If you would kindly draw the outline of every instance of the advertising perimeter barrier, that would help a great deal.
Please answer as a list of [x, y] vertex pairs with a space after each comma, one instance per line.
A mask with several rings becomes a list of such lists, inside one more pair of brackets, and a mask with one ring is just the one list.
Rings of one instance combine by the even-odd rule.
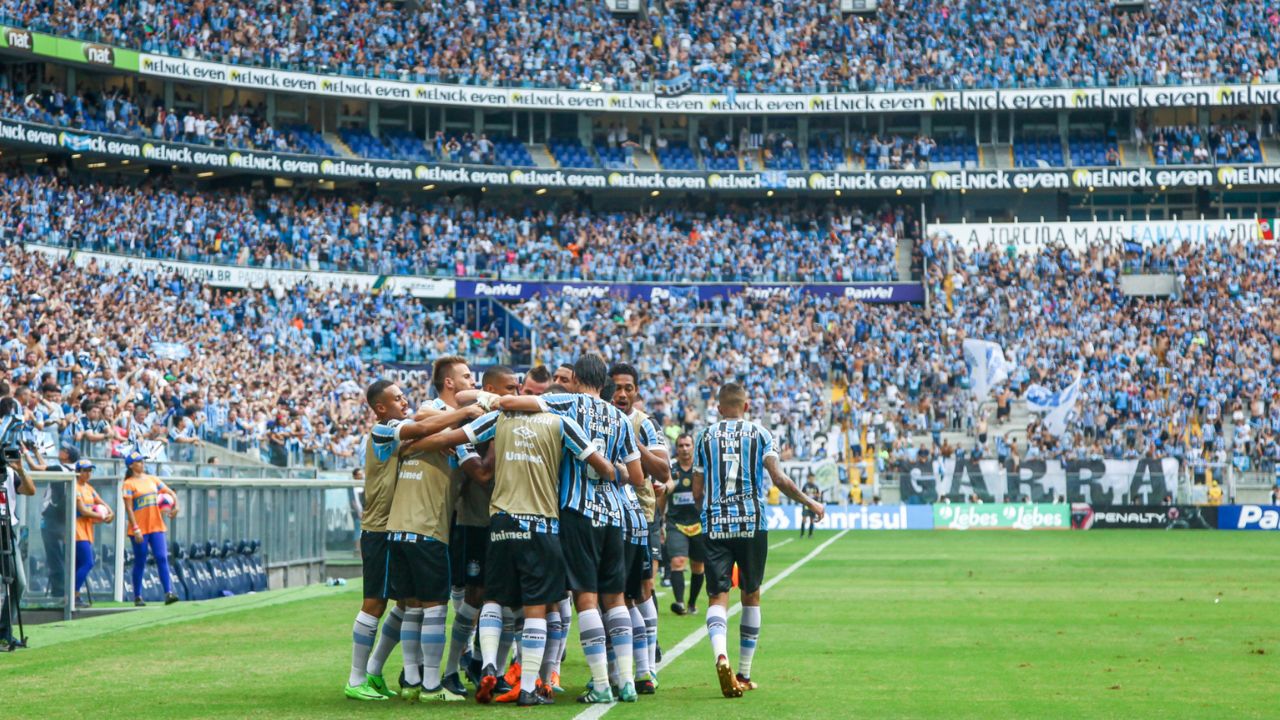
[[1280, 530], [1280, 506], [1270, 505], [1231, 505], [1218, 507], [1218, 528], [1225, 530], [1253, 530], [1276, 531]]
[[797, 297], [802, 294], [878, 303], [922, 303], [925, 299], [924, 285], [917, 283], [888, 282], [838, 283], [702, 283], [541, 281], [456, 279], [419, 276], [389, 276], [355, 272], [292, 270], [167, 260], [82, 250], [37, 243], [25, 243], [24, 250], [43, 254], [54, 260], [68, 259], [78, 267], [94, 266], [103, 271], [121, 272], [126, 270], [170, 272], [211, 286], [242, 289], [278, 286], [290, 288], [301, 283], [323, 288], [349, 287], [364, 290], [378, 289], [393, 295], [442, 300], [526, 300], [538, 295], [603, 299], [611, 297], [655, 303], [706, 302], [718, 297], [743, 294], [750, 298]]
[[[837, 530], [1113, 530], [1247, 530], [1280, 531], [1280, 506], [1260, 505], [1091, 505], [1083, 503], [944, 503], [931, 504], [846, 505], [826, 504], [826, 517], [815, 525], [816, 529]], [[769, 531], [797, 530], [802, 527], [804, 509], [798, 504], [767, 506], [765, 511]]]

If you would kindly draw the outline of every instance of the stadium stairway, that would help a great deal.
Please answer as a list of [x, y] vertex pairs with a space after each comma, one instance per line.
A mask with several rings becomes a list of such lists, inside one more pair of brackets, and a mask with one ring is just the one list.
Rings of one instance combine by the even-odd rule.
[[546, 145], [542, 144], [527, 144], [526, 147], [536, 167], [543, 169], [555, 169], [560, 166]]
[[358, 158], [357, 154], [339, 137], [337, 133], [328, 132], [323, 134], [323, 139], [336, 151], [345, 157], [352, 158]]
[[634, 166], [638, 171], [645, 172], [655, 172], [661, 170], [661, 166], [656, 157], [650, 153], [645, 152], [639, 148], [634, 148], [630, 151]]
[[898, 238], [895, 254], [895, 262], [898, 280], [903, 281], [911, 281], [911, 271], [912, 257], [914, 249], [914, 242], [909, 238]]
[[1014, 170], [1014, 164], [1012, 146], [1007, 143], [998, 143], [993, 145], [989, 146], [991, 152], [989, 153], [991, 165], [986, 167], [992, 167], [997, 169]]
[[1154, 165], [1150, 152], [1150, 146], [1144, 146], [1141, 151], [1132, 140], [1118, 143], [1124, 161], [1124, 165], [1143, 167]]
[[1264, 163], [1273, 162], [1280, 158], [1280, 140], [1273, 138], [1261, 140], [1259, 148], [1261, 156], [1260, 162]]

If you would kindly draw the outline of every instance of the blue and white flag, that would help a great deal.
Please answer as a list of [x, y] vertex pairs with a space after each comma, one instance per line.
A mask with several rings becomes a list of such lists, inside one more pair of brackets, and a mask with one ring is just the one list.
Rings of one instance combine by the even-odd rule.
[[972, 339], [965, 339], [963, 345], [964, 355], [970, 378], [970, 387], [975, 396], [982, 400], [989, 396], [991, 389], [1008, 379], [1010, 371], [1017, 367], [1006, 359], [1002, 347], [996, 342]]
[[74, 151], [82, 151], [91, 150], [93, 146], [93, 141], [91, 137], [67, 132], [63, 132], [61, 136], [62, 145], [67, 148]]
[[1046, 427], [1054, 436], [1061, 437], [1066, 431], [1068, 425], [1075, 415], [1075, 406], [1080, 395], [1081, 378], [1077, 377], [1071, 385], [1056, 392], [1037, 384], [1031, 385], [1027, 390], [1025, 397], [1029, 410], [1043, 414], [1043, 420]]
[[188, 346], [182, 343], [168, 342], [152, 342], [151, 347], [152, 353], [157, 357], [172, 360], [181, 360], [185, 359], [191, 355]]

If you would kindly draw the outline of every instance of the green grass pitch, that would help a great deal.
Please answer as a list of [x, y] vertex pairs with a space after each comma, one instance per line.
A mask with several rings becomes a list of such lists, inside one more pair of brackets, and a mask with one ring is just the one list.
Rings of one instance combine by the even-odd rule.
[[[849, 532], [767, 591], [753, 676], [763, 687], [739, 701], [720, 699], [705, 638], [662, 671], [659, 695], [609, 710], [608, 718], [668, 717], [821, 718], [1270, 718], [1280, 713], [1280, 572], [1276, 572], [1277, 539], [1267, 533], [1096, 531], [1092, 532]], [[342, 698], [349, 660], [350, 626], [358, 605], [358, 588], [314, 587], [142, 611], [59, 626], [28, 627], [33, 649], [0, 656], [0, 716], [7, 718], [383, 718], [425, 715], [470, 718], [516, 714], [518, 709], [467, 704], [410, 707], [394, 701], [367, 705]], [[801, 539], [793, 533], [773, 533], [769, 569], [775, 575], [798, 563], [834, 533]], [[668, 589], [660, 599], [662, 644], [668, 651], [701, 626], [702, 617], [672, 617]], [[563, 683], [574, 692], [586, 678], [575, 626]], [[556, 706], [529, 711], [544, 718], [570, 718], [582, 711], [567, 693]], [[730, 656], [736, 656], [736, 616], [730, 627]], [[388, 664], [389, 680], [399, 671], [399, 651]]]

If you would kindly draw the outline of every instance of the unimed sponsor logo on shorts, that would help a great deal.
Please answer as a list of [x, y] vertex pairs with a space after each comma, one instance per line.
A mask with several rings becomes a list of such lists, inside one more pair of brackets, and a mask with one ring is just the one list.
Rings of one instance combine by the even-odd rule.
[[490, 542], [514, 541], [524, 541], [531, 540], [532, 536], [531, 531], [491, 531]]
[[748, 539], [756, 536], [755, 530], [745, 530], [743, 531], [714, 531], [706, 533], [708, 538], [717, 540], [732, 539]]

